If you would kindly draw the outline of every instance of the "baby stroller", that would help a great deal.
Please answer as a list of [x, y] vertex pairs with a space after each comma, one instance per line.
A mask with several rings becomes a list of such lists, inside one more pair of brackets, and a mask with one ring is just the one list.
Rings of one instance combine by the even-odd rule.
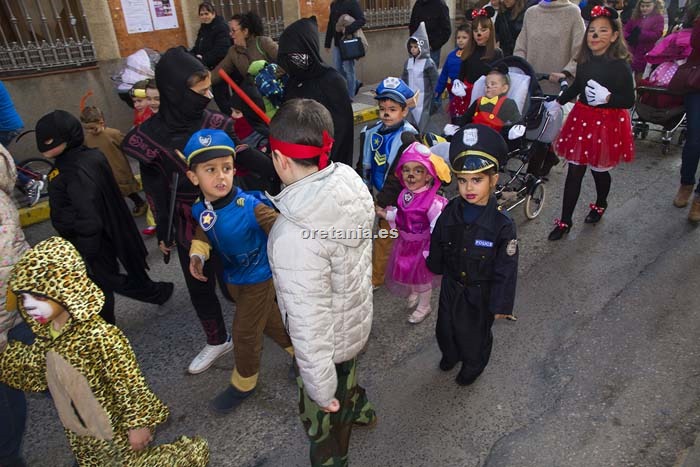
[[[669, 151], [671, 142], [675, 134], [679, 129], [678, 144], [683, 146], [686, 136], [685, 122], [686, 118], [683, 97], [672, 92], [667, 88], [679, 65], [684, 62], [690, 53], [690, 30], [682, 30], [671, 34], [660, 41], [647, 55], [648, 69], [653, 69], [648, 77], [641, 80], [636, 89], [637, 95], [633, 112], [636, 116], [632, 119], [634, 136], [645, 140], [650, 130], [662, 133], [661, 141], [662, 145], [661, 151], [665, 156]], [[652, 128], [649, 124], [660, 125], [661, 129]]]
[[[539, 80], [546, 79], [547, 75], [537, 75], [529, 63], [520, 57], [509, 56], [493, 64], [503, 63], [508, 66], [511, 84], [507, 96], [515, 101], [523, 117], [520, 125], [514, 126], [509, 133], [508, 142], [510, 150], [507, 161], [502, 162], [502, 174], [495, 192], [499, 205], [499, 209], [511, 210], [522, 203], [528, 220], [536, 218], [542, 210], [546, 196], [545, 186], [541, 177], [526, 172], [526, 167], [533, 151], [536, 142], [550, 144], [558, 134], [563, 122], [563, 116], [560, 108], [548, 104], [554, 97], [544, 95], [539, 85]], [[484, 95], [485, 77], [482, 77], [473, 84], [472, 100]]]

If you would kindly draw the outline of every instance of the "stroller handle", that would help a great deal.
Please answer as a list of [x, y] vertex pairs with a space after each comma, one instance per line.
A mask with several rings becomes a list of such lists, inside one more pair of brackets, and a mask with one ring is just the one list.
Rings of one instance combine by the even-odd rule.
[[[561, 78], [557, 81], [560, 87], [560, 93], [556, 95], [547, 95], [542, 98], [535, 97], [531, 97], [532, 100], [543, 100], [549, 102], [553, 101], [563, 92], [569, 87], [568, 83], [566, 78]], [[549, 80], [549, 74], [541, 73], [536, 73], [535, 76], [538, 81], [542, 81]]]

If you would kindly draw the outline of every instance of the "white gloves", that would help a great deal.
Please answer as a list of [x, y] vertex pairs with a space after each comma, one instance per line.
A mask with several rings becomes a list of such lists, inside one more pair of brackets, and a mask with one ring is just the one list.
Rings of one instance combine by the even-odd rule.
[[513, 140], [517, 139], [521, 137], [525, 134], [526, 129], [527, 128], [523, 125], [518, 124], [511, 127], [508, 133], [508, 138], [509, 140]]
[[458, 131], [460, 127], [456, 125], [452, 124], [446, 124], [443, 130], [443, 134], [447, 136], [452, 136]]
[[452, 86], [451, 90], [452, 94], [458, 97], [465, 97], [466, 95], [466, 89], [463, 83], [459, 79], [455, 79], [452, 84]]
[[594, 80], [587, 80], [585, 92], [586, 98], [588, 105], [592, 106], [596, 106], [606, 104], [609, 96], [610, 96], [610, 91], [606, 88]]

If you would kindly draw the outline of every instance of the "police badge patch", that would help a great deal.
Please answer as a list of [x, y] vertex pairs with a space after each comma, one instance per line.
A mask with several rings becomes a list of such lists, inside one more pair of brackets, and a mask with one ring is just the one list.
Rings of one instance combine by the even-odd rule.
[[518, 241], [517, 239], [513, 239], [508, 242], [506, 249], [506, 252], [508, 256], [512, 256], [516, 254], [517, 252]]
[[469, 128], [464, 130], [463, 135], [463, 143], [468, 146], [473, 146], [477, 144], [478, 140], [478, 128]]
[[414, 196], [413, 192], [407, 191], [404, 194], [403, 198], [404, 204], [408, 204], [413, 200]]
[[200, 135], [198, 139], [200, 144], [203, 146], [207, 147], [208, 146], [211, 144], [212, 139], [211, 135]]
[[199, 223], [201, 227], [205, 232], [211, 229], [214, 225], [217, 219], [217, 215], [215, 211], [207, 209], [202, 212], [199, 217]]

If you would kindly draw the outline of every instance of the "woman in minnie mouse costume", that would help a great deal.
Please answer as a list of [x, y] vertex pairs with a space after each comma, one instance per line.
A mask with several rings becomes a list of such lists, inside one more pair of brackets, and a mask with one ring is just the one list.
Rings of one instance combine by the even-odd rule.
[[634, 86], [628, 51], [621, 34], [621, 25], [616, 11], [610, 7], [597, 6], [582, 11], [583, 18], [589, 21], [584, 40], [577, 57], [576, 77], [574, 82], [557, 100], [559, 104], [564, 104], [578, 95], [578, 100], [568, 117], [554, 146], [556, 152], [569, 161], [568, 172], [565, 184], [561, 219], [555, 220], [555, 228], [549, 235], [549, 240], [558, 240], [571, 230], [572, 215], [580, 194], [581, 184], [586, 168], [590, 166], [596, 187], [597, 199], [595, 203], [590, 204], [590, 211], [583, 222], [594, 224], [599, 222], [607, 207], [607, 199], [611, 184], [610, 170], [622, 161], [631, 162], [634, 157], [634, 144], [631, 128], [629, 108], [634, 104]]
[[496, 47], [495, 32], [492, 18], [496, 11], [490, 7], [476, 9], [470, 9], [465, 12], [465, 18], [471, 18], [472, 38], [465, 47], [461, 56], [462, 62], [459, 74], [459, 79], [453, 82], [451, 92], [457, 97], [450, 102], [450, 115], [462, 115], [466, 112], [471, 100], [471, 92], [473, 85], [480, 77], [489, 73], [492, 63], [503, 58], [502, 50]]

